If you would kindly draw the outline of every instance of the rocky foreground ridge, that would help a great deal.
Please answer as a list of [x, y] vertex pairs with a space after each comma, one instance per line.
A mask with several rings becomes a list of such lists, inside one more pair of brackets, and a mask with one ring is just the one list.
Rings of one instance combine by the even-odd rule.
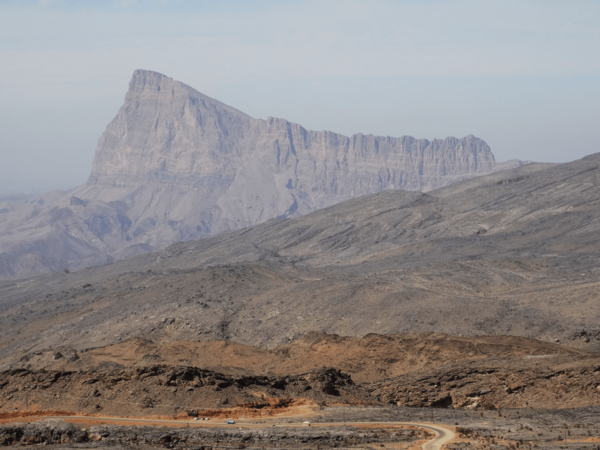
[[169, 366], [156, 366], [131, 368], [106, 366], [82, 371], [33, 371], [20, 369], [0, 372], [0, 416], [15, 410], [28, 411], [33, 409], [66, 411], [113, 416], [197, 416], [199, 411], [214, 418], [223, 416], [220, 410], [235, 408], [237, 414], [262, 410], [266, 417], [288, 407], [311, 406], [340, 403], [358, 405], [373, 405], [379, 403], [352, 381], [351, 377], [333, 368], [323, 368], [302, 374], [282, 376], [229, 376], [216, 372], [193, 367]]
[[20, 423], [0, 425], [0, 445], [35, 445], [58, 444], [67, 445], [71, 448], [82, 448], [81, 444], [88, 443], [89, 448], [150, 448], [192, 448], [209, 449], [218, 448], [261, 449], [268, 448], [289, 449], [340, 448], [351, 448], [368, 444], [379, 447], [385, 444], [402, 442], [413, 443], [419, 440], [430, 438], [431, 434], [425, 431], [416, 429], [396, 429], [340, 427], [328, 428], [326, 432], [310, 427], [293, 429], [270, 428], [249, 429], [236, 427], [230, 430], [219, 428], [187, 428], [106, 426], [92, 425], [88, 429], [58, 420], [48, 420], [29, 424]]
[[522, 165], [520, 161], [496, 163], [488, 145], [474, 136], [431, 141], [409, 137], [393, 138], [359, 134], [348, 137], [326, 131], [311, 131], [280, 118], [256, 119], [205, 95], [182, 83], [155, 72], [138, 70], [133, 75], [123, 106], [100, 138], [88, 182], [68, 193], [52, 193], [34, 198], [17, 197], [0, 199], [0, 278], [23, 277], [40, 273], [79, 269], [161, 249], [175, 242], [196, 239], [257, 224], [273, 218], [295, 217], [351, 198], [391, 189], [427, 191], [462, 180]]
[[[12, 418], [29, 411], [52, 411], [126, 417], [156, 417], [183, 418], [200, 415], [217, 419], [241, 417], [268, 418], [291, 412], [300, 413], [335, 405], [362, 406], [395, 405], [399, 406], [491, 410], [509, 408], [542, 408], [556, 409], [600, 406], [600, 358], [597, 353], [580, 351], [529, 340], [521, 340], [527, 347], [517, 346], [500, 352], [475, 337], [465, 342], [436, 340], [443, 345], [428, 349], [427, 337], [421, 336], [421, 344], [426, 352], [436, 349], [442, 360], [454, 353], [455, 362], [438, 364], [431, 368], [421, 365], [406, 353], [419, 353], [405, 340], [396, 341], [392, 346], [398, 355], [404, 353], [406, 357], [395, 361], [386, 354], [378, 355], [379, 348], [368, 337], [360, 345], [373, 351], [371, 359], [363, 358], [364, 364], [385, 365], [371, 381], [365, 379], [363, 367], [355, 365], [356, 351], [352, 351], [353, 344], [347, 341], [343, 346], [347, 351], [331, 362], [348, 369], [348, 374], [331, 367], [321, 367], [305, 372], [301, 368], [312, 359], [310, 354], [296, 355], [296, 364], [281, 364], [287, 367], [278, 374], [266, 373], [253, 374], [241, 366], [239, 375], [226, 375], [223, 371], [231, 371], [232, 367], [221, 367], [219, 371], [205, 369], [207, 362], [214, 358], [213, 351], [205, 347], [197, 361], [199, 367], [187, 365], [185, 359], [176, 365], [152, 364], [161, 358], [155, 354], [146, 354], [138, 363], [130, 359], [124, 348], [100, 349], [105, 354], [121, 350], [119, 356], [92, 365], [83, 352], [73, 352], [67, 356], [72, 361], [82, 360], [78, 370], [50, 370], [32, 367], [25, 361], [26, 368], [16, 368], [0, 372], [0, 420]], [[484, 353], [475, 358], [469, 348], [479, 347]], [[401, 375], [393, 376], [394, 363], [402, 367]], [[240, 355], [247, 358], [256, 351], [250, 348]], [[191, 343], [183, 344], [180, 349], [189, 352]], [[338, 337], [326, 338], [325, 342], [334, 343]], [[55, 352], [55, 358], [68, 358]], [[234, 352], [244, 351], [238, 347]]]

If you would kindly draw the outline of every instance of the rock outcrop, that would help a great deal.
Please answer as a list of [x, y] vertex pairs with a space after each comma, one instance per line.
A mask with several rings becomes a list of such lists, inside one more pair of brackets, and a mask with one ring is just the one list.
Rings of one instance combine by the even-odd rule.
[[0, 278], [20, 277], [40, 273], [97, 265], [163, 248], [174, 242], [196, 239], [253, 225], [274, 218], [294, 217], [355, 197], [391, 189], [427, 191], [462, 180], [521, 165], [517, 160], [498, 164], [486, 142], [473, 136], [431, 141], [409, 137], [393, 138], [359, 134], [348, 137], [326, 131], [309, 131], [284, 119], [255, 119], [162, 74], [139, 70], [134, 73], [123, 106], [100, 138], [88, 182], [65, 195], [54, 194], [26, 200], [0, 200]]
[[28, 409], [35, 403], [36, 407], [46, 411], [66, 411], [117, 416], [172, 415], [176, 410], [179, 415], [197, 415], [201, 409], [206, 416], [219, 417], [232, 408], [239, 408], [238, 413], [262, 410], [268, 415], [284, 408], [311, 405], [341, 404], [370, 405], [378, 404], [363, 388], [356, 385], [350, 376], [332, 368], [321, 368], [302, 374], [282, 376], [231, 376], [194, 367], [168, 366], [159, 366], [128, 368], [107, 365], [90, 370], [73, 372], [16, 370], [0, 372], [0, 419], [9, 418], [14, 404], [23, 405]]
[[395, 377], [371, 385], [370, 393], [379, 400], [400, 406], [421, 407], [484, 409], [519, 408], [559, 409], [597, 406], [600, 401], [600, 392], [597, 387], [600, 370], [599, 360], [595, 354], [591, 353], [587, 356], [550, 356], [542, 358], [490, 358], [484, 361], [468, 361], [447, 365], [431, 370]]

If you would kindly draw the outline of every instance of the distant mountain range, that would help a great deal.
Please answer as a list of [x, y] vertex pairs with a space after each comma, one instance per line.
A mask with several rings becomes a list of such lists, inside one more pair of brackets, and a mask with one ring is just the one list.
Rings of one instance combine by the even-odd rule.
[[13, 196], [0, 199], [0, 278], [24, 277], [40, 273], [79, 269], [161, 249], [175, 242], [192, 240], [257, 224], [273, 218], [294, 217], [356, 197], [388, 190], [428, 191], [466, 179], [521, 166], [523, 162], [515, 160], [497, 164], [487, 143], [473, 136], [431, 141], [409, 137], [396, 138], [357, 134], [349, 137], [326, 131], [314, 132], [280, 118], [255, 119], [164, 75], [138, 69], [133, 75], [123, 106], [100, 138], [88, 182], [67, 193], [51, 193], [36, 197]]

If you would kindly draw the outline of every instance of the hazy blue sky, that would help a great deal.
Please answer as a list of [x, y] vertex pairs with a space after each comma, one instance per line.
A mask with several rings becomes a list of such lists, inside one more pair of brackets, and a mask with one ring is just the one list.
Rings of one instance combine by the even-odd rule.
[[282, 117], [314, 130], [330, 130], [350, 135], [357, 132], [395, 136], [407, 135], [430, 139], [473, 134], [487, 141], [499, 161], [514, 158], [541, 161], [569, 161], [600, 150], [600, 0], [439, 0], [199, 1], [167, 0], [91, 1], [59, 0], [21, 1], [1, 0], [0, 9], [0, 192], [71, 187], [87, 180], [97, 140], [122, 103], [132, 72], [138, 68], [159, 71], [258, 118]]

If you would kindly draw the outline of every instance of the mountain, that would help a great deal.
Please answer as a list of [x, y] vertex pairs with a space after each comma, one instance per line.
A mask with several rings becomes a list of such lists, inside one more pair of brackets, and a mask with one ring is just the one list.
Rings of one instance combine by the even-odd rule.
[[587, 350], [600, 350], [600, 312], [597, 288], [600, 283], [600, 153], [566, 164], [535, 164], [464, 181], [427, 193], [390, 190], [357, 198], [295, 218], [273, 219], [256, 226], [196, 241], [176, 243], [163, 250], [72, 273], [58, 273], [0, 283], [0, 363], [8, 364], [50, 349], [82, 349], [115, 344], [131, 338], [148, 339], [160, 345], [178, 340], [197, 341], [224, 340], [268, 349], [296, 341], [310, 331], [358, 337], [373, 333], [388, 335], [431, 332], [470, 336], [512, 335], [559, 343]]
[[0, 199], [0, 278], [24, 277], [40, 273], [79, 269], [157, 250], [179, 241], [188, 241], [250, 226], [275, 218], [296, 217], [356, 197], [388, 190], [429, 191], [455, 182], [525, 164], [515, 160], [497, 164], [486, 142], [472, 136], [431, 141], [409, 137], [396, 138], [357, 134], [349, 137], [326, 131], [310, 131], [280, 118], [256, 119], [202, 94], [188, 86], [156, 72], [137, 70], [133, 75], [124, 104], [99, 140], [88, 182], [67, 193], [50, 193], [40, 197]]

